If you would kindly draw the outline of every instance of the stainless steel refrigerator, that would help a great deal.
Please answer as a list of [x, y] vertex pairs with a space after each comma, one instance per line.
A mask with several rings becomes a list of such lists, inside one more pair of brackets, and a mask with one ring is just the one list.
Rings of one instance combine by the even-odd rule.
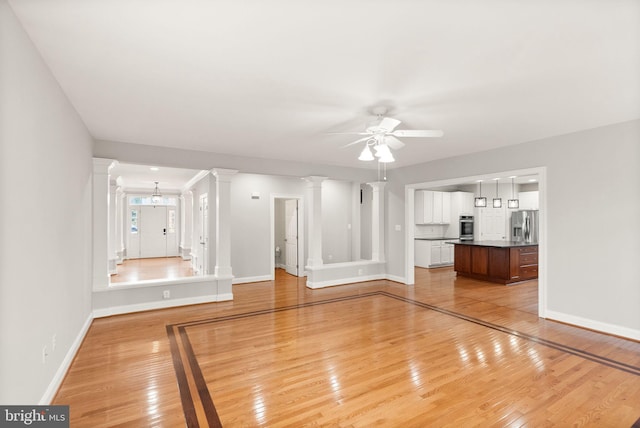
[[516, 242], [537, 243], [538, 241], [538, 210], [521, 210], [512, 212], [511, 217], [511, 240]]

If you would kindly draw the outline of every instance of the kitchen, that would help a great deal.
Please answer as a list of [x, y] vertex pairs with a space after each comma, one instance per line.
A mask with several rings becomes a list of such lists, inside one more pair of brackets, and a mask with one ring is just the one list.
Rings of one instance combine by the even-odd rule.
[[537, 255], [539, 195], [537, 175], [497, 177], [457, 185], [415, 190], [414, 258], [416, 267], [431, 268], [453, 266], [457, 274], [487, 281], [509, 284], [537, 278]]

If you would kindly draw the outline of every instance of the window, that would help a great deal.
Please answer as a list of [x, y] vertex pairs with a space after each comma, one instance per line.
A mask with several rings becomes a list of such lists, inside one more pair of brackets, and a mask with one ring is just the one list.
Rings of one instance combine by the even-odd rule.
[[130, 210], [131, 215], [130, 218], [131, 229], [131, 233], [134, 234], [138, 233], [138, 211], [135, 209], [131, 209], [133, 210]]
[[176, 229], [176, 213], [175, 209], [170, 209], [168, 213], [168, 223], [167, 225], [168, 233], [174, 233], [176, 232], [175, 227]]
[[145, 205], [168, 206], [177, 206], [177, 197], [173, 196], [168, 196], [162, 197], [160, 201], [154, 203], [151, 196], [131, 196], [129, 199], [129, 205]]

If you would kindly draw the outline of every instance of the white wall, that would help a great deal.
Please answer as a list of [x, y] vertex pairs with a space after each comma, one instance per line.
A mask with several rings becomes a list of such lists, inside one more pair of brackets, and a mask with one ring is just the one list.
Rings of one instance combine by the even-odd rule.
[[371, 186], [363, 183], [360, 187], [362, 194], [362, 202], [360, 210], [361, 245], [360, 254], [360, 258], [366, 260], [371, 260], [372, 256], [372, 204], [373, 192]]
[[[234, 276], [239, 279], [263, 277], [271, 275], [271, 262], [274, 256], [274, 249], [271, 245], [271, 235], [272, 221], [270, 211], [271, 195], [282, 196], [304, 196], [306, 182], [298, 178], [267, 175], [239, 173], [232, 178], [231, 187], [231, 262]], [[259, 193], [259, 199], [251, 199], [254, 193]]]
[[[0, 0], [0, 149], [0, 264], [0, 404], [36, 404], [54, 392], [48, 389], [51, 383], [60, 377], [59, 368], [70, 361], [65, 360], [88, 324], [91, 311], [91, 202], [92, 140], [89, 134], [5, 1]], [[41, 362], [44, 345], [50, 350], [46, 363]], [[56, 349], [52, 352], [52, 337], [56, 334]]]
[[404, 276], [404, 236], [391, 232], [393, 219], [404, 215], [404, 184], [426, 182], [537, 167], [547, 167], [546, 205], [547, 215], [547, 256], [548, 316], [566, 321], [640, 338], [640, 286], [640, 224], [632, 219], [640, 218], [640, 120], [623, 123], [470, 155], [436, 161], [390, 172], [388, 242], [388, 273]]
[[323, 225], [322, 230], [322, 257], [325, 264], [346, 262], [351, 261], [352, 257], [351, 249], [352, 247], [352, 227], [354, 222], [352, 210], [354, 195], [351, 182], [334, 180], [325, 180], [322, 184], [322, 221]]

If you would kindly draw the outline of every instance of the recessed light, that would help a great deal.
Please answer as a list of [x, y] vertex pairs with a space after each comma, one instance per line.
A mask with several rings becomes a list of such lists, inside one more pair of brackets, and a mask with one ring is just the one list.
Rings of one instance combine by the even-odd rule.
[[530, 179], [527, 181], [531, 182], [535, 182], [538, 180], [536, 179]]
[[159, 168], [157, 167], [150, 167], [150, 170], [153, 171], [159, 171]]

